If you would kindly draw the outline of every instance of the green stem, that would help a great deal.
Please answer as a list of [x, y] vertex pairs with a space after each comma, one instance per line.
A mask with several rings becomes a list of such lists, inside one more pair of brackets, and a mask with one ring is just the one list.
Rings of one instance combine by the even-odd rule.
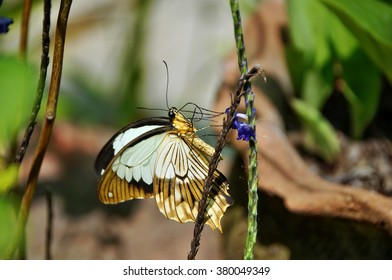
[[207, 209], [207, 200], [212, 182], [214, 173], [217, 168], [221, 153], [222, 150], [226, 142], [226, 138], [228, 133], [232, 126], [234, 119], [235, 113], [240, 103], [244, 90], [245, 86], [251, 78], [259, 73], [259, 68], [254, 66], [251, 70], [240, 78], [237, 87], [236, 92], [231, 102], [227, 116], [223, 123], [223, 127], [218, 139], [213, 156], [211, 158], [209, 165], [209, 170], [208, 175], [205, 181], [205, 185], [203, 189], [202, 197], [199, 203], [199, 211], [195, 223], [194, 232], [194, 236], [191, 243], [191, 249], [188, 255], [188, 260], [194, 260], [198, 251], [200, 245], [200, 241], [201, 235], [204, 225], [206, 218], [205, 214]]
[[[257, 149], [257, 140], [252, 137], [249, 141], [248, 156], [249, 163], [248, 168], [248, 229], [246, 242], [244, 252], [244, 259], [253, 259], [254, 255], [253, 253], [257, 235], [257, 210], [258, 196], [257, 192], [258, 182], [258, 172]], [[234, 26], [234, 31], [237, 51], [239, 68], [242, 75], [246, 75], [248, 67], [243, 35], [239, 5], [239, 0], [230, 0], [231, 7]], [[249, 80], [245, 86], [246, 91], [244, 95], [246, 104], [246, 113], [248, 117], [248, 122], [255, 131], [255, 126], [256, 122], [254, 110], [254, 95], [251, 89], [251, 84]]]
[[36, 94], [30, 117], [29, 122], [27, 127], [21, 144], [19, 150], [19, 152], [16, 156], [15, 161], [20, 164], [23, 159], [36, 123], [37, 116], [40, 110], [43, 93], [45, 87], [45, 83], [47, 75], [47, 70], [49, 63], [49, 52], [50, 38], [49, 34], [50, 28], [50, 18], [51, 0], [44, 0], [44, 15], [42, 37], [42, 52], [41, 57], [40, 74]]

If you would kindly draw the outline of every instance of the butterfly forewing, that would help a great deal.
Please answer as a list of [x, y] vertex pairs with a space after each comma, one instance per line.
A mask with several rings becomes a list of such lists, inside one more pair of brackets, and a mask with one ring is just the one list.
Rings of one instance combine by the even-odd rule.
[[[141, 121], [130, 125], [115, 135], [102, 150], [97, 159], [96, 164], [97, 171], [102, 173], [98, 186], [98, 196], [101, 202], [108, 204], [114, 204], [133, 199], [139, 199], [153, 197], [153, 192], [152, 181], [156, 155], [156, 150], [165, 135], [162, 133], [168, 130], [167, 122], [163, 125], [153, 119], [146, 119], [143, 126], [139, 126]], [[106, 167], [102, 162], [108, 161]]]
[[95, 169], [98, 175], [101, 175], [108, 166], [112, 160], [115, 155], [126, 145], [130, 146], [138, 141], [167, 130], [171, 128], [171, 123], [169, 118], [161, 117], [159, 118], [149, 118], [140, 120], [133, 123], [123, 128], [119, 131], [107, 142], [98, 155], [95, 164]]

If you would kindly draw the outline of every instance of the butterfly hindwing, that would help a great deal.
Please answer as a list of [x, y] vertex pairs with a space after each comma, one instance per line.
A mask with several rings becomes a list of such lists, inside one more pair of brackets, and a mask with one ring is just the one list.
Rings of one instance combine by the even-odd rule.
[[116, 173], [109, 169], [104, 175], [101, 179], [99, 184], [98, 195], [100, 201], [106, 204], [115, 204], [126, 201], [132, 199], [138, 199], [149, 198], [154, 196], [152, 184], [148, 185], [143, 182], [138, 182], [134, 181], [128, 182], [127, 180], [119, 178]]
[[[200, 155], [201, 151], [194, 146], [191, 139], [181, 137], [173, 133], [169, 133], [165, 138], [162, 147], [158, 152], [157, 162], [155, 167], [154, 190], [156, 202], [161, 212], [167, 217], [182, 223], [189, 221], [195, 221], [198, 212], [199, 202], [202, 196], [202, 192], [208, 172], [208, 155]], [[228, 185], [224, 176], [219, 171], [215, 171], [213, 178], [213, 182], [208, 200], [206, 223], [214, 229], [217, 228], [221, 230], [220, 221], [227, 207], [232, 204], [231, 198], [227, 192]]]

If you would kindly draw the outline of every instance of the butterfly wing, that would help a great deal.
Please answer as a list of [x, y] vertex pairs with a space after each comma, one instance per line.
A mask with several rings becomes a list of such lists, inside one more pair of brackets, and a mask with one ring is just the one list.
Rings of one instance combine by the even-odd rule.
[[157, 154], [157, 150], [163, 140], [167, 130], [171, 129], [169, 120], [162, 118], [143, 119], [124, 128], [114, 135], [104, 147], [98, 156], [95, 164], [96, 172], [102, 174], [98, 184], [98, 196], [101, 202], [108, 204], [114, 204], [133, 199], [139, 199], [153, 197], [153, 175]]
[[[104, 170], [106, 169], [114, 157], [118, 154], [119, 150], [126, 146], [130, 146], [138, 140], [142, 140], [146, 138], [150, 135], [153, 135], [171, 129], [171, 122], [169, 118], [163, 117], [157, 118], [146, 118], [132, 123], [124, 127], [113, 136], [105, 145], [101, 150], [96, 159], [94, 167], [98, 175], [102, 175]], [[154, 130], [159, 129], [158, 132]]]
[[[174, 133], [168, 133], [165, 138], [161, 147], [158, 152], [155, 168], [154, 185], [153, 183], [156, 202], [161, 212], [167, 217], [182, 223], [190, 221], [195, 221], [198, 213], [199, 200], [201, 199], [205, 180], [208, 174], [208, 160], [209, 156], [203, 150], [199, 149], [194, 145], [192, 140]], [[213, 229], [218, 228], [221, 232], [221, 226], [220, 221], [228, 207], [233, 203], [231, 198], [227, 191], [228, 187], [227, 181], [223, 174], [215, 170], [213, 177], [213, 181], [208, 200], [207, 215], [206, 223]], [[199, 142], [203, 140], [197, 138]]]
[[[109, 140], [98, 155], [95, 165], [96, 172], [101, 175], [98, 187], [98, 196], [102, 203], [115, 204], [132, 199], [155, 197], [159, 209], [166, 217], [182, 223], [196, 220], [199, 202], [201, 198], [205, 180], [208, 174], [208, 163], [214, 149], [195, 135], [193, 126], [188, 120], [177, 114], [172, 118], [154, 118], [144, 119], [131, 124], [121, 130]], [[228, 187], [227, 180], [221, 172], [215, 171], [213, 175], [213, 181], [208, 199], [208, 204], [206, 218], [206, 223], [213, 229], [217, 228], [221, 231], [220, 221], [226, 210], [233, 202], [227, 191]]]

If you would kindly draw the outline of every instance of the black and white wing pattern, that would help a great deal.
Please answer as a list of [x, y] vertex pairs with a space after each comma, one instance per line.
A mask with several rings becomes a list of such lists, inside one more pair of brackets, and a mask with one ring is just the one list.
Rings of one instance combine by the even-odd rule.
[[170, 120], [162, 118], [157, 119], [152, 118], [142, 120], [131, 124], [121, 130], [108, 141], [99, 154], [95, 163], [96, 172], [101, 175], [98, 185], [98, 197], [100, 201], [106, 204], [116, 204], [133, 199], [140, 199], [153, 197], [153, 177], [157, 148], [163, 139], [165, 133], [170, 127]]
[[[144, 119], [127, 126], [115, 135], [104, 147], [98, 157], [95, 166], [97, 171], [101, 176], [98, 187], [98, 197], [105, 204], [116, 204], [130, 199], [154, 198], [160, 211], [168, 218], [183, 223], [190, 221], [195, 221], [198, 211], [198, 207], [208, 170], [208, 162], [212, 155], [214, 149], [198, 137], [192, 123], [172, 107], [169, 111], [169, 118], [156, 118]], [[215, 170], [211, 191], [209, 197], [206, 218], [206, 223], [213, 229], [217, 228], [221, 230], [220, 221], [226, 210], [233, 202], [227, 191], [228, 187], [227, 180], [221, 172]]]

